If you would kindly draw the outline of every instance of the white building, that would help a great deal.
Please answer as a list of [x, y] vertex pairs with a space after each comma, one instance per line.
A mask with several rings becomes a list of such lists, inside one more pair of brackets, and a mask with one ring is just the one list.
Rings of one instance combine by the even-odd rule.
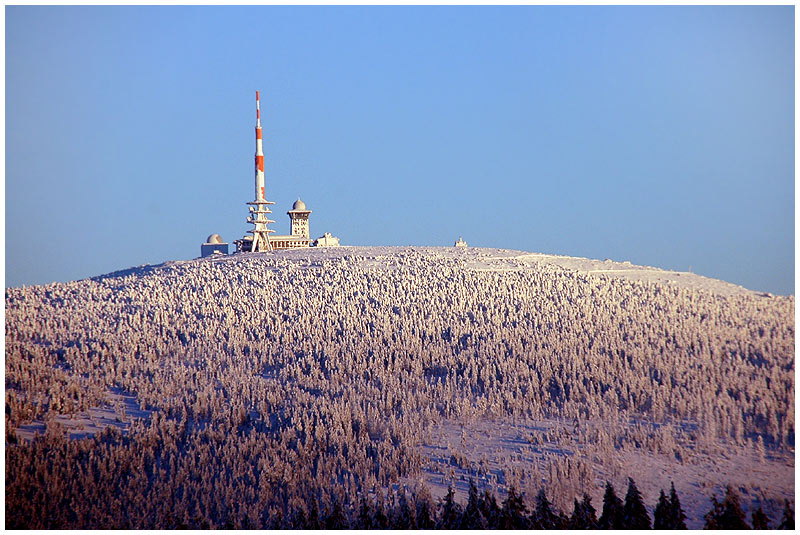
[[[335, 247], [340, 245], [339, 239], [327, 232], [315, 240], [310, 239], [309, 217], [312, 211], [307, 209], [306, 205], [299, 197], [287, 214], [290, 219], [290, 235], [280, 235], [270, 234], [269, 239], [270, 250], [278, 250], [304, 248], [313, 246], [324, 247]], [[237, 241], [238, 251], [252, 251], [252, 236], [246, 236]]]
[[290, 219], [290, 235], [271, 235], [269, 239], [273, 250], [289, 249], [293, 248], [308, 247], [311, 245], [309, 224], [309, 216], [311, 211], [306, 209], [305, 203], [299, 198], [294, 203], [291, 210], [286, 213]]
[[319, 247], [336, 247], [340, 246], [339, 239], [327, 232], [321, 237], [317, 238], [314, 242], [314, 246]]
[[219, 234], [210, 234], [205, 243], [201, 244], [201, 257], [205, 257], [214, 254], [228, 254], [229, 243], [223, 242]]

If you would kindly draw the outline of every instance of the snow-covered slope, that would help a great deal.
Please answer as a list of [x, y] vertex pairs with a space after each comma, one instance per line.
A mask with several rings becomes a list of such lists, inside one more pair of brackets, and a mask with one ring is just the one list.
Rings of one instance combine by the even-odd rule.
[[[660, 491], [674, 480], [694, 527], [700, 526], [711, 493], [730, 483], [741, 490], [745, 508], [760, 505], [776, 520], [784, 498], [794, 494], [794, 298], [765, 296], [722, 281], [623, 263], [481, 248], [343, 247], [222, 256], [139, 267], [82, 281], [6, 290], [6, 370], [7, 438], [13, 444], [7, 467], [7, 512], [15, 518], [29, 513], [31, 493], [46, 502], [52, 489], [91, 488], [97, 493], [74, 494], [79, 520], [63, 520], [65, 526], [103, 525], [95, 519], [124, 515], [133, 527], [170, 525], [154, 496], [171, 495], [170, 513], [186, 519], [201, 507], [210, 525], [228, 518], [251, 518], [258, 511], [276, 511], [311, 494], [344, 501], [362, 491], [394, 484], [425, 485], [437, 496], [450, 483], [463, 490], [469, 477], [501, 494], [512, 484], [532, 497], [541, 486], [569, 513], [573, 497], [589, 491], [598, 510], [604, 480], [611, 480], [622, 493], [627, 476], [635, 478], [651, 511]], [[59, 441], [65, 428], [77, 439], [117, 418], [125, 436], [108, 435], [74, 446]], [[71, 465], [92, 467], [78, 473], [36, 461], [44, 443]], [[136, 466], [124, 480], [102, 477], [103, 467]], [[115, 409], [110, 397], [138, 400], [139, 411], [118, 401]], [[46, 441], [28, 442], [38, 428], [46, 430]], [[175, 478], [185, 483], [175, 495]]]

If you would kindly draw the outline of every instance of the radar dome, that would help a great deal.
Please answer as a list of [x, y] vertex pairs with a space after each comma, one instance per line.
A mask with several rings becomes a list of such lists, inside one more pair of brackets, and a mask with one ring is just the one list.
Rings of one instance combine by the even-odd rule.
[[219, 244], [223, 243], [223, 242], [219, 234], [212, 234], [208, 236], [206, 243], [211, 244]]

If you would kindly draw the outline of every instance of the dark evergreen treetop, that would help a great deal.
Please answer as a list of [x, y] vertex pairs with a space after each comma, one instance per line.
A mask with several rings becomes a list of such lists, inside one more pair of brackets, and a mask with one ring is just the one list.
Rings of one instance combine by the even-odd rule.
[[548, 499], [544, 488], [541, 488], [535, 499], [535, 508], [531, 516], [533, 527], [537, 529], [563, 529], [559, 515], [554, 509]]
[[448, 492], [444, 501], [440, 503], [440, 515], [439, 522], [436, 527], [440, 529], [458, 529], [460, 526], [460, 522], [462, 513], [462, 509], [461, 505], [454, 501], [454, 490], [451, 484], [448, 488]]
[[751, 529], [746, 520], [746, 516], [741, 507], [738, 495], [729, 484], [726, 489], [726, 493], [723, 502], [723, 517], [721, 523], [723, 529]]
[[[306, 529], [307, 523], [307, 518], [303, 509], [298, 509], [295, 514], [292, 520], [292, 525], [293, 529]], [[181, 523], [178, 527], [178, 529], [189, 529], [189, 525]]]
[[597, 525], [601, 529], [624, 529], [623, 516], [623, 503], [616, 494], [612, 484], [607, 481], [603, 501], [603, 511]]
[[791, 530], [795, 530], [794, 514], [793, 510], [790, 504], [789, 500], [785, 500], [785, 505], [782, 520], [779, 529]]
[[335, 530], [349, 529], [349, 522], [343, 511], [341, 504], [337, 501], [335, 501], [328, 516], [326, 517], [324, 525], [326, 530], [337, 529]]
[[394, 521], [394, 525], [398, 529], [416, 529], [416, 515], [411, 512], [404, 488], [400, 493], [398, 499], [398, 506], [395, 508], [396, 512]]
[[418, 500], [417, 505], [417, 529], [433, 529], [435, 526], [435, 521], [432, 515], [432, 510], [430, 502], [426, 499]]
[[586, 525], [586, 523], [583, 517], [582, 505], [576, 498], [574, 501], [572, 516], [571, 514], [567, 528], [567, 529], [574, 530], [589, 529]]
[[750, 529], [750, 526], [747, 524], [745, 514], [741, 508], [738, 496], [731, 486], [727, 486], [724, 498], [721, 503], [717, 500], [716, 496], [712, 496], [712, 509], [705, 516], [705, 524], [704, 529]]
[[658, 501], [654, 510], [654, 516], [653, 529], [659, 530], [670, 529], [674, 529], [671, 525], [671, 510], [670, 503], [662, 489], [660, 493]]
[[529, 522], [526, 514], [527, 508], [522, 495], [518, 494], [513, 484], [509, 490], [500, 513], [500, 529], [527, 529]]
[[670, 527], [667, 529], [680, 529], [684, 530], [688, 528], [685, 523], [686, 516], [682, 508], [676, 491], [674, 486], [674, 482], [671, 482], [670, 499]]
[[716, 495], [711, 495], [711, 501], [712, 507], [704, 516], [705, 523], [703, 529], [710, 530], [723, 529], [719, 527], [719, 519], [721, 518], [723, 509], [722, 504], [717, 499]]
[[685, 522], [686, 516], [682, 508], [676, 491], [673, 483], [671, 483], [670, 495], [668, 499], [663, 490], [660, 491], [660, 496], [654, 511], [654, 520], [653, 529], [667, 529], [671, 530], [678, 529], [687, 529]]
[[573, 512], [567, 524], [567, 529], [576, 530], [593, 529], [597, 529], [597, 525], [596, 512], [594, 508], [591, 504], [591, 498], [585, 492], [582, 503], [575, 499]]
[[359, 505], [358, 520], [358, 529], [363, 529], [368, 530], [373, 529], [373, 512], [372, 508], [364, 495], [362, 495]]
[[498, 529], [500, 521], [501, 510], [493, 493], [490, 493], [488, 489], [484, 489], [483, 495], [479, 504], [482, 515], [486, 520], [488, 529]]
[[383, 503], [382, 493], [378, 493], [378, 500], [374, 516], [373, 525], [375, 529], [386, 529], [389, 525], [389, 519], [385, 512], [384, 501]]
[[307, 529], [316, 530], [322, 529], [323, 525], [320, 519], [319, 509], [318, 504], [316, 499], [313, 498], [307, 522], [303, 529]]
[[639, 530], [644, 529], [651, 530], [651, 522], [642, 498], [641, 494], [632, 478], [629, 478], [623, 514], [623, 522], [625, 529], [634, 529]]
[[755, 530], [764, 530], [769, 529], [769, 520], [763, 511], [761, 505], [756, 510], [752, 511], [751, 518], [752, 528]]
[[461, 522], [461, 529], [486, 529], [486, 522], [481, 512], [479, 494], [473, 478], [470, 478], [469, 483], [468, 501], [463, 514]]
[[581, 504], [585, 518], [588, 523], [588, 529], [596, 529], [598, 523], [596, 515], [596, 511], [591, 502], [591, 498], [588, 493], [584, 493], [583, 500]]

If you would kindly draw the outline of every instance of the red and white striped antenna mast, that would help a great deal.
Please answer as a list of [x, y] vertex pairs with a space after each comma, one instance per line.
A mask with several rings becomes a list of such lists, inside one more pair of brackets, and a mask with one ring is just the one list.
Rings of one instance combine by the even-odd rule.
[[259, 91], [256, 91], [256, 102], [257, 118], [255, 130], [256, 136], [255, 171], [255, 200], [248, 203], [250, 215], [246, 222], [254, 224], [254, 229], [247, 232], [254, 234], [250, 251], [255, 252], [273, 251], [269, 236], [274, 230], [267, 228], [269, 223], [275, 223], [267, 217], [271, 212], [269, 205], [276, 204], [265, 199], [265, 182], [263, 149]]

